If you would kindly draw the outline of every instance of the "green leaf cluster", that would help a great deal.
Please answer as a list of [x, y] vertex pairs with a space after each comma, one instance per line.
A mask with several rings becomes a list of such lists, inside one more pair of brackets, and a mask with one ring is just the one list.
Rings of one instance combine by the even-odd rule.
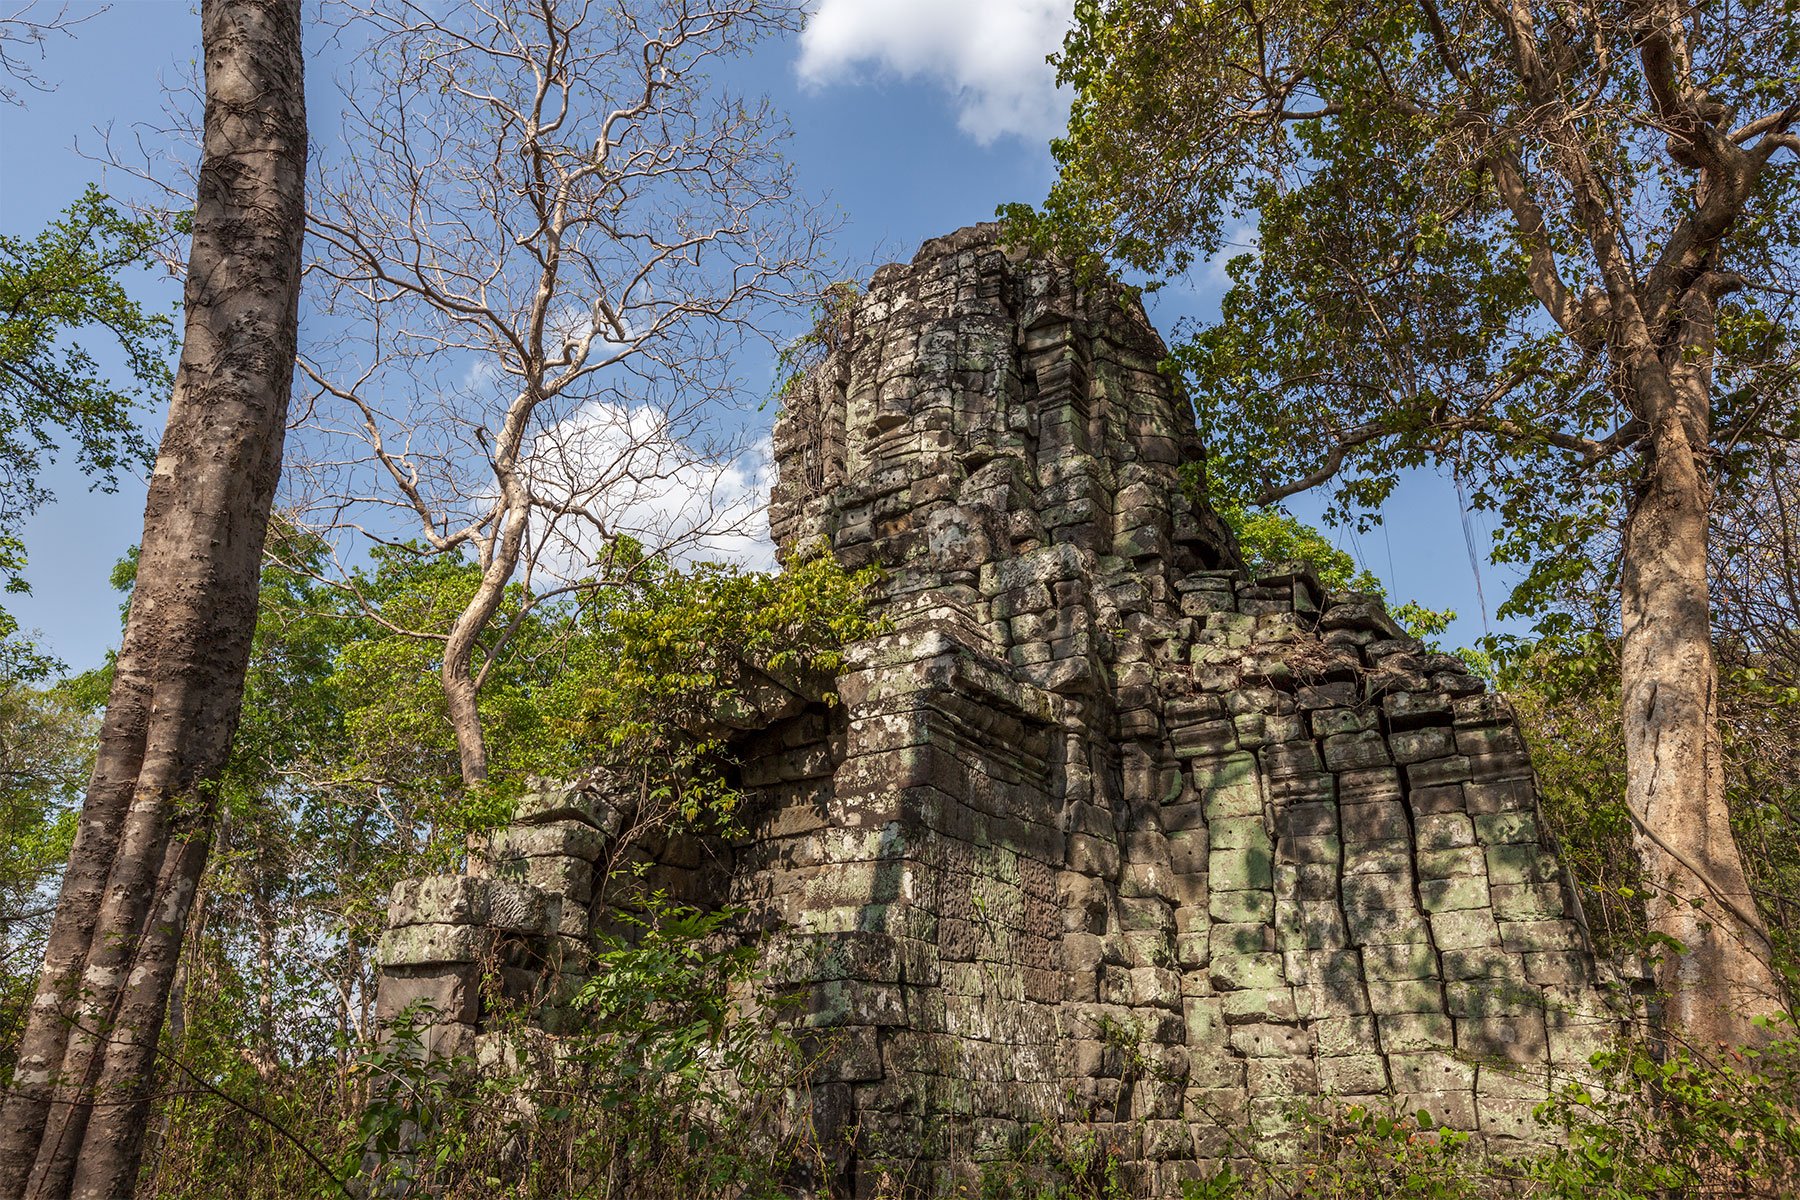
[[[1327, 591], [1361, 593], [1376, 596], [1391, 606], [1391, 615], [1415, 637], [1430, 644], [1457, 617], [1454, 610], [1433, 610], [1410, 600], [1395, 603], [1377, 576], [1357, 564], [1352, 556], [1329, 541], [1320, 530], [1296, 519], [1277, 506], [1253, 508], [1228, 496], [1212, 503], [1215, 510], [1236, 537], [1248, 571], [1252, 577], [1285, 563], [1304, 563]], [[1188, 479], [1197, 479], [1197, 472], [1189, 470]]]
[[[149, 464], [151, 448], [132, 412], [147, 396], [160, 397], [171, 386], [170, 358], [177, 345], [172, 314], [147, 312], [128, 295], [124, 274], [148, 266], [165, 234], [155, 221], [122, 215], [97, 188], [91, 186], [35, 239], [0, 234], [0, 580], [9, 591], [22, 591], [25, 548], [21, 538], [22, 522], [50, 497], [41, 476], [65, 439], [72, 442], [78, 466], [106, 490], [115, 489], [121, 472]], [[97, 336], [114, 344], [123, 356], [125, 382], [122, 386], [81, 341]]]
[[828, 552], [798, 555], [777, 573], [704, 563], [684, 572], [656, 562], [645, 563], [621, 588], [597, 594], [587, 610], [594, 629], [578, 679], [581, 737], [614, 779], [635, 790], [641, 811], [671, 811], [687, 822], [730, 822], [740, 798], [724, 772], [727, 728], [718, 721], [762, 678], [832, 703], [829, 681], [844, 665], [843, 647], [880, 630], [865, 600], [878, 575], [873, 568], [848, 573]]
[[[726, 1195], [775, 1200], [794, 1167], [817, 1153], [809, 1130], [791, 1120], [790, 1090], [804, 1086], [809, 1056], [767, 1008], [741, 1004], [755, 983], [756, 951], [725, 932], [736, 912], [699, 910], [654, 894], [614, 932], [598, 940], [587, 983], [576, 991], [568, 1030], [550, 1051], [529, 1029], [496, 1013], [506, 1045], [497, 1062], [421, 1062], [418, 1039], [431, 1014], [418, 1012], [389, 1048], [363, 1055], [357, 1064], [375, 1090], [345, 1164], [345, 1172], [362, 1169], [364, 1181], [396, 1190], [428, 1176], [433, 1194], [448, 1197], [592, 1197], [596, 1200]], [[376, 1151], [372, 1164], [358, 1153], [366, 1145]]]
[[[1532, 95], [1497, 6], [1452, 2], [1325, 4], [1312, 0], [1247, 5], [1224, 0], [1081, 0], [1056, 66], [1074, 98], [1067, 135], [1052, 144], [1061, 175], [1041, 206], [1004, 208], [1015, 236], [1036, 246], [1140, 272], [1154, 287], [1236, 247], [1218, 319], [1193, 330], [1172, 349], [1214, 460], [1207, 469], [1213, 494], [1263, 504], [1301, 481], [1330, 488], [1329, 521], [1370, 521], [1406, 471], [1428, 466], [1453, 473], [1499, 529], [1493, 556], [1528, 569], [1501, 615], [1541, 613], [1566, 581], [1606, 554], [1640, 464], [1609, 436], [1630, 430], [1632, 400], [1605, 352], [1607, 319], [1596, 245], [1618, 241], [1635, 271], [1648, 272], [1697, 210], [1693, 172], [1675, 157], [1647, 90], [1638, 19], [1621, 9], [1560, 9], [1539, 28], [1562, 91]], [[1794, 284], [1800, 277], [1800, 161], [1777, 150], [1709, 263], [1748, 281], [1720, 301], [1712, 419], [1726, 484], [1747, 448], [1800, 435], [1795, 388]], [[1724, 2], [1681, 11], [1694, 86], [1741, 121], [1792, 99], [1796, 42], [1795, 5]], [[1550, 274], [1576, 312], [1565, 328], [1546, 311]], [[1587, 192], [1570, 182], [1577, 153], [1593, 176]], [[1511, 173], [1526, 201], [1515, 206], [1500, 181]]]
[[45, 680], [51, 665], [28, 640], [14, 632], [0, 638], [0, 1070], [8, 1064], [30, 1000], [54, 902], [49, 884], [68, 857], [82, 793], [91, 770], [97, 723], [84, 700], [74, 688]]
[[1652, 1056], [1644, 1047], [1626, 1046], [1594, 1059], [1598, 1082], [1569, 1084], [1537, 1108], [1537, 1120], [1562, 1132], [1567, 1141], [1529, 1165], [1530, 1178], [1551, 1195], [1601, 1200], [1648, 1200], [1653, 1197], [1724, 1194], [1786, 1196], [1800, 1186], [1800, 1044], [1788, 1028], [1763, 1048], [1745, 1048], [1717, 1063], [1704, 1063], [1682, 1049], [1669, 1056]]

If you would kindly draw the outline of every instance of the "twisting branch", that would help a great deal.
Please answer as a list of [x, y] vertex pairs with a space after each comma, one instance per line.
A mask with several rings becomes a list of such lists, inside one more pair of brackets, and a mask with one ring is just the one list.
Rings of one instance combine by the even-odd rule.
[[[798, 193], [773, 111], [713, 91], [705, 72], [761, 36], [797, 28], [802, 8], [789, 0], [634, 0], [605, 6], [566, 0], [512, 0], [448, 10], [416, 0], [360, 0], [346, 8], [345, 37], [365, 49], [348, 81], [348, 124], [358, 152], [322, 164], [313, 215], [314, 273], [335, 312], [354, 321], [348, 337], [309, 352], [301, 367], [318, 392], [309, 442], [318, 455], [297, 469], [329, 529], [396, 540], [374, 513], [406, 514], [406, 526], [432, 553], [470, 556], [479, 575], [472, 596], [442, 636], [443, 683], [466, 786], [480, 785], [488, 770], [477, 697], [526, 613], [581, 586], [606, 539], [629, 535], [653, 551], [696, 545], [739, 522], [752, 499], [723, 484], [746, 447], [721, 414], [734, 398], [728, 353], [783, 307], [810, 301], [804, 285], [827, 225]], [[520, 598], [497, 637], [486, 636], [512, 595]]]

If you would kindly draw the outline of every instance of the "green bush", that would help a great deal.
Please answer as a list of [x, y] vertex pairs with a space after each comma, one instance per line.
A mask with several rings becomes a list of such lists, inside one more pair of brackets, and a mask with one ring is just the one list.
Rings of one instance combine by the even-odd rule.
[[652, 895], [642, 917], [625, 918], [626, 932], [600, 938], [588, 979], [575, 996], [567, 1034], [548, 1038], [525, 1024], [522, 1010], [471, 1060], [425, 1062], [404, 1031], [393, 1044], [363, 1060], [382, 1079], [360, 1129], [361, 1148], [373, 1152], [363, 1174], [378, 1194], [535, 1200], [648, 1200], [702, 1196], [775, 1197], [786, 1177], [814, 1152], [794, 1100], [804, 1094], [809, 1059], [769, 1011], [749, 1012], [735, 1001], [751, 984], [755, 948], [740, 945], [724, 928], [735, 912], [705, 912]]
[[1663, 1197], [1793, 1197], [1800, 1194], [1800, 1041], [1789, 1035], [1761, 1048], [1745, 1048], [1714, 1066], [1698, 1062], [1683, 1051], [1660, 1061], [1642, 1047], [1624, 1047], [1594, 1059], [1604, 1087], [1571, 1084], [1539, 1107], [1539, 1120], [1563, 1133], [1567, 1142], [1530, 1164], [1530, 1173], [1544, 1194], [1571, 1200], [1659, 1200]]

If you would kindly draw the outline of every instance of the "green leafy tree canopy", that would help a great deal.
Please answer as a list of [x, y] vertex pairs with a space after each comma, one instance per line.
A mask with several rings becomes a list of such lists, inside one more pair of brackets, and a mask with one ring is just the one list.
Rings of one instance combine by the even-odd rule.
[[[9, 591], [23, 591], [24, 546], [20, 536], [22, 522], [50, 497], [41, 475], [65, 439], [73, 444], [77, 464], [105, 490], [115, 489], [121, 472], [148, 463], [152, 449], [133, 417], [133, 408], [146, 397], [166, 392], [171, 383], [169, 359], [177, 344], [171, 314], [147, 312], [129, 295], [121, 277], [147, 265], [166, 234], [154, 220], [123, 215], [93, 186], [34, 239], [0, 235], [0, 577]], [[96, 334], [117, 344], [129, 382], [121, 384], [79, 340]]]

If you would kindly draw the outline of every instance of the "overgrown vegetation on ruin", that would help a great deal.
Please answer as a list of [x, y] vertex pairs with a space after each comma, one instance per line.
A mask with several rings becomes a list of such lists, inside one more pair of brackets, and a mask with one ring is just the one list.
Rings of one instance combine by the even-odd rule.
[[[742, 86], [757, 48], [785, 45], [824, 11], [815, 0], [201, 0], [191, 179], [123, 163], [32, 231], [0, 230], [0, 592], [21, 593], [59, 455], [104, 490], [148, 472], [141, 547], [117, 566], [119, 649], [74, 671], [0, 609], [0, 1195], [43, 1200], [779, 1200], [1791, 1200], [1800, 1173], [1800, 0], [1074, 0], [1054, 69], [1073, 104], [1050, 192], [860, 282], [833, 282], [831, 209], [805, 193], [786, 115]], [[1455, 615], [1402, 596], [1284, 502], [1322, 488], [1327, 525], [1373, 529], [1406, 474], [1433, 470], [1497, 527], [1490, 561], [1517, 568], [1503, 634], [1452, 646]], [[44, 49], [78, 33], [86, 10], [27, 4], [0, 14], [0, 105], [29, 105]], [[1213, 263], [1219, 312], [1164, 347], [1138, 300]], [[186, 284], [173, 316], [132, 299], [158, 265]]]

